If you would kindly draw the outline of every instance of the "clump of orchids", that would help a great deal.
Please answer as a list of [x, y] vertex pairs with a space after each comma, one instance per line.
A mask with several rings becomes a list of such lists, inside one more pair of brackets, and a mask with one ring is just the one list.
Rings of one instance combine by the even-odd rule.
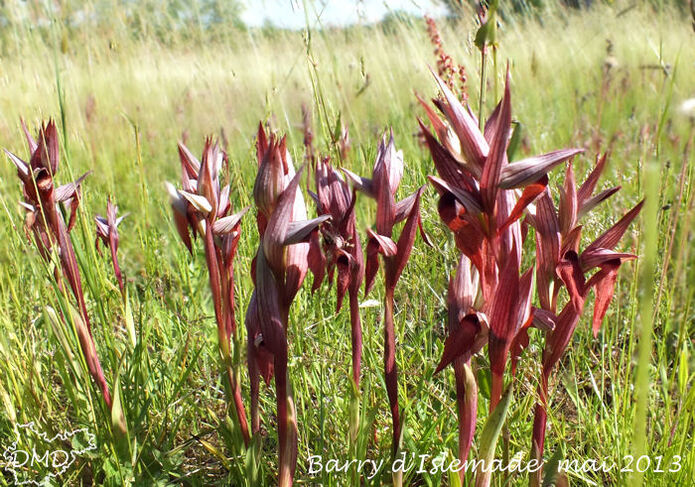
[[[503, 394], [506, 365], [510, 362], [510, 375], [514, 376], [520, 355], [529, 343], [528, 328], [534, 326], [547, 332], [534, 425], [533, 452], [538, 459], [542, 454], [548, 399], [548, 380], [553, 368], [565, 351], [581, 315], [589, 291], [593, 288], [595, 295], [593, 330], [597, 333], [612, 297], [618, 268], [623, 261], [637, 258], [632, 254], [616, 252], [615, 247], [641, 208], [642, 202], [580, 253], [581, 227], [577, 220], [619, 190], [615, 187], [593, 194], [607, 158], [602, 157], [584, 184], [577, 188], [571, 161], [583, 149], [563, 149], [513, 162], [509, 161], [509, 146], [512, 133], [510, 91], [508, 74], [504, 96], [481, 130], [471, 111], [460, 102], [443, 81], [434, 75], [443, 97], [432, 100], [444, 119], [420, 99], [437, 137], [420, 121], [420, 125], [439, 177], [430, 176], [430, 181], [439, 193], [438, 211], [441, 219], [453, 233], [457, 248], [461, 253], [455, 277], [451, 279], [448, 295], [448, 335], [437, 372], [452, 363], [455, 373], [459, 421], [459, 461], [466, 461], [473, 440], [477, 407], [477, 386], [470, 359], [487, 344], [491, 373], [490, 412], [494, 410]], [[548, 171], [566, 161], [567, 167], [556, 210], [548, 183]], [[535, 250], [535, 264], [524, 270], [520, 269], [524, 253]], [[557, 315], [558, 297], [563, 286], [567, 291], [568, 302]], [[529, 226], [535, 229], [535, 247], [525, 244]], [[489, 485], [489, 473], [478, 478], [478, 485]], [[538, 304], [533, 306], [534, 266]]]

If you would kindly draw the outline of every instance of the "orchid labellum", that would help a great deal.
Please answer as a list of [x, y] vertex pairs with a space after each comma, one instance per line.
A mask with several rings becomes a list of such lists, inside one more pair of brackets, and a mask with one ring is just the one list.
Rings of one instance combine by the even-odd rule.
[[306, 207], [299, 185], [302, 170], [295, 172], [284, 138], [279, 139], [272, 133], [269, 138], [260, 124], [257, 138], [258, 172], [253, 192], [257, 210], [257, 223], [260, 236], [260, 243], [253, 264], [252, 274], [255, 286], [246, 315], [246, 323], [248, 334], [248, 365], [251, 382], [252, 428], [254, 434], [261, 430], [258, 406], [259, 380], [261, 374], [268, 385], [274, 375], [276, 392], [279, 453], [279, 486], [292, 486], [297, 458], [297, 430], [296, 415], [288, 373], [288, 319], [290, 306], [300, 288], [311, 264], [312, 272], [319, 267], [318, 257], [320, 250], [314, 247], [318, 242], [317, 234], [319, 224], [329, 219], [329, 214], [307, 221]]
[[[393, 134], [387, 139], [385, 134], [379, 144], [371, 179], [358, 176], [347, 170], [343, 170], [357, 189], [377, 201], [375, 229], [368, 229], [365, 294], [371, 290], [379, 267], [378, 255], [383, 257], [385, 282], [384, 357], [385, 379], [393, 426], [392, 453], [395, 456], [399, 448], [401, 429], [397, 384], [398, 380], [397, 365], [395, 359], [394, 294], [396, 285], [404, 269], [410, 255], [418, 228], [425, 242], [430, 244], [422, 228], [420, 213], [420, 200], [424, 186], [400, 201], [396, 201], [395, 196], [401, 181], [404, 167], [402, 151], [396, 150]], [[395, 225], [405, 220], [405, 224], [402, 228], [397, 243], [392, 239]], [[399, 484], [400, 478], [395, 475], [393, 480]]]
[[[230, 200], [230, 186], [221, 186], [220, 173], [228, 161], [225, 153], [209, 137], [205, 142], [201, 162], [196, 158], [183, 143], [179, 143], [178, 149], [182, 170], [182, 189], [176, 189], [171, 183], [166, 183], [177, 229], [183, 242], [192, 254], [191, 234], [202, 238], [204, 246], [218, 332], [218, 345], [229, 384], [237, 422], [246, 445], [250, 438], [247, 420], [241, 394], [240, 375], [231, 351], [232, 338], [237, 336], [234, 308], [234, 260], [240, 235], [240, 222], [248, 207], [234, 214]], [[235, 347], [235, 357], [239, 354]]]
[[[54, 251], [58, 254], [60, 268], [56, 267], [54, 274], [58, 286], [62, 288], [63, 279], [67, 282], [76, 300], [79, 313], [73, 320], [82, 352], [89, 372], [96, 383], [108, 408], [111, 409], [112, 403], [110, 394], [96, 350], [91, 330], [91, 324], [86, 306], [80, 273], [70, 234], [75, 222], [80, 199], [81, 184], [87, 174], [83, 175], [75, 181], [61, 186], [56, 186], [54, 177], [59, 167], [59, 143], [57, 130], [54, 122], [50, 121], [41, 127], [37, 141], [31, 136], [26, 126], [22, 123], [30, 151], [30, 158], [28, 163], [6, 150], [7, 155], [17, 168], [17, 173], [23, 185], [24, 201], [20, 203], [26, 211], [25, 222], [25, 232], [33, 234], [33, 240], [42, 258], [49, 262]], [[59, 208], [60, 203], [70, 210], [67, 224]]]

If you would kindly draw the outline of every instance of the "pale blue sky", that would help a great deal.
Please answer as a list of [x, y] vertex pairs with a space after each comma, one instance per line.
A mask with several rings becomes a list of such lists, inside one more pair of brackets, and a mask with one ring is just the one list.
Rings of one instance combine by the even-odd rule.
[[[359, 22], [373, 23], [382, 19], [387, 12], [395, 10], [402, 10], [419, 15], [429, 14], [436, 17], [446, 13], [446, 9], [431, 0], [306, 0], [309, 6], [309, 19], [312, 25], [317, 26], [316, 18], [318, 13], [322, 25], [344, 25]], [[259, 26], [263, 24], [266, 19], [278, 27], [299, 29], [305, 26], [305, 13], [303, 8], [304, 0], [241, 0], [245, 7], [242, 16], [243, 21], [248, 25]]]

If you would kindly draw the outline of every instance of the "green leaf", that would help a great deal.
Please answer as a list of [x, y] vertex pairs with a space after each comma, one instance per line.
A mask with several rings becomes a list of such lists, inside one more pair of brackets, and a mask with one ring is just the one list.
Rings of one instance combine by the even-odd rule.
[[685, 395], [686, 390], [689, 378], [689, 372], [688, 353], [687, 346], [688, 345], [684, 344], [680, 354], [679, 362], [678, 381], [679, 391], [681, 396]]
[[514, 157], [520, 145], [522, 137], [522, 131], [523, 127], [521, 123], [517, 121], [513, 122], [514, 127], [512, 135], [507, 149], [507, 153], [508, 161], [510, 162], [514, 161]]
[[261, 483], [260, 479], [262, 478], [261, 473], [262, 464], [261, 460], [262, 452], [262, 438], [260, 434], [257, 434], [252, 437], [245, 454], [245, 463], [246, 485], [251, 486], [260, 485]]
[[127, 331], [133, 348], [135, 348], [137, 344], [137, 337], [135, 329], [133, 316], [132, 309], [128, 295], [126, 290], [124, 317]]
[[559, 476], [562, 474], [558, 471], [563, 454], [561, 448], [558, 448], [554, 453], [546, 465], [545, 469], [545, 473], [543, 479], [542, 487], [551, 487], [555, 486]]
[[477, 378], [478, 388], [479, 392], [483, 398], [488, 400], [490, 399], [491, 381], [491, 376], [489, 368], [479, 368], [477, 372]]
[[118, 438], [128, 438], [128, 430], [122, 405], [120, 387], [120, 375], [122, 364], [122, 360], [118, 368], [114, 385], [113, 390], [114, 395], [111, 412], [111, 417], [112, 427]]
[[512, 385], [510, 384], [493, 412], [488, 418], [482, 431], [479, 459], [484, 461], [483, 470], [478, 472], [476, 479], [476, 487], [488, 487], [490, 484], [492, 469], [492, 464], [495, 454], [496, 445], [505, 420], [512, 396]]

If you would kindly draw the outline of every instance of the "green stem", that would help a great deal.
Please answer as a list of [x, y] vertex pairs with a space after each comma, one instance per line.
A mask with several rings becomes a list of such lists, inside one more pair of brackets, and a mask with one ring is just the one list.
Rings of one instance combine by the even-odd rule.
[[483, 114], [484, 98], [486, 78], [486, 50], [484, 46], [481, 50], [481, 60], [480, 83], [479, 105], [478, 116], [479, 127], [483, 130]]

